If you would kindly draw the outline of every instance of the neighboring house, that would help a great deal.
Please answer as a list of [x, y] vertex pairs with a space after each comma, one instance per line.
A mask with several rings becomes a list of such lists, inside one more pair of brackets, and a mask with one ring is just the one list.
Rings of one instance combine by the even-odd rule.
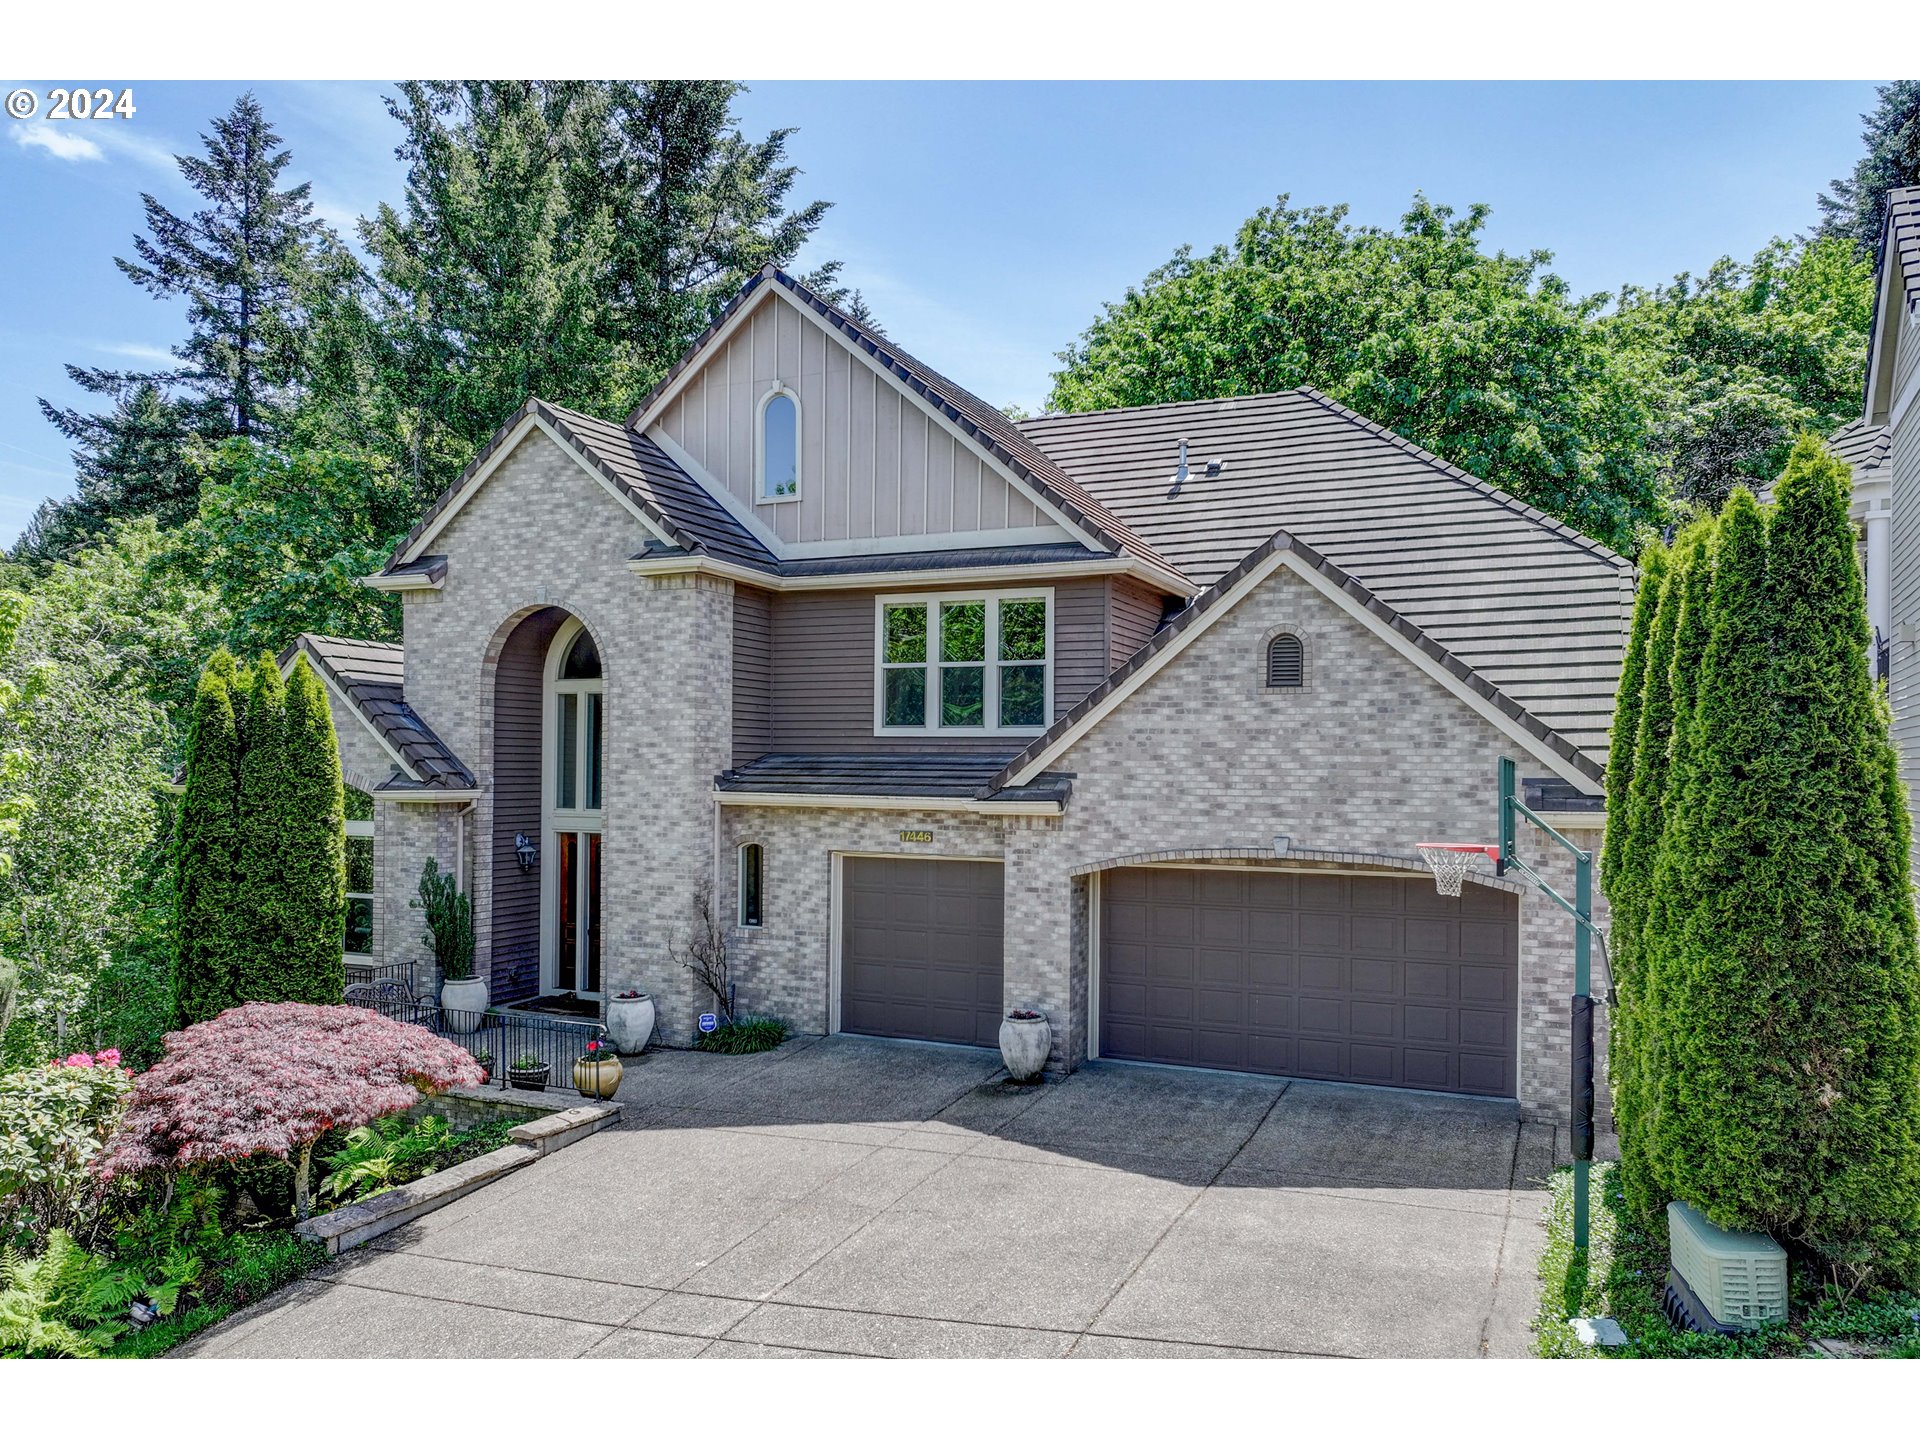
[[[375, 796], [376, 959], [427, 962], [411, 897], [429, 855], [472, 891], [481, 966], [497, 1006], [557, 993], [596, 999], [635, 986], [657, 998], [664, 1040], [685, 1044], [709, 1000], [674, 959], [710, 886], [731, 943], [741, 1008], [780, 1014], [796, 1027], [990, 1046], [1007, 1008], [1034, 1007], [1052, 1020], [1056, 1069], [1093, 1055], [1498, 1096], [1563, 1113], [1573, 932], [1562, 911], [1489, 872], [1456, 901], [1439, 897], [1414, 843], [1495, 838], [1495, 760], [1515, 755], [1534, 803], [1597, 846], [1607, 731], [1633, 583], [1620, 556], [1312, 391], [1012, 421], [771, 268], [749, 284], [624, 425], [529, 399], [368, 583], [404, 599], [405, 649], [303, 636], [333, 700], [349, 782]], [[1566, 881], [1566, 863], [1529, 842], [1529, 857]]]
[[1881, 237], [1862, 417], [1830, 437], [1831, 449], [1853, 467], [1854, 516], [1863, 526], [1863, 559], [1876, 672], [1889, 680], [1894, 735], [1910, 794], [1920, 792], [1920, 521], [1920, 275], [1920, 186], [1890, 191], [1886, 227]]

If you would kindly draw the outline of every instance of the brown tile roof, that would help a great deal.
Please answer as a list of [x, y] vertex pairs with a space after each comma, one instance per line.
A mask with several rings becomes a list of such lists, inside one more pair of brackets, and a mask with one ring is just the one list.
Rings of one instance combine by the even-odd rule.
[[954, 798], [1012, 802], [1036, 800], [1064, 802], [1072, 789], [1070, 777], [1045, 773], [1027, 785], [1007, 790], [990, 790], [990, 781], [1009, 763], [1009, 754], [974, 753], [896, 754], [770, 754], [716, 776], [716, 789], [722, 792], [796, 795]]
[[1335, 563], [1298, 538], [1283, 532], [1270, 536], [1165, 625], [1134, 655], [998, 771], [982, 790], [982, 795], [1005, 792], [1017, 774], [1082, 722], [1120, 686], [1155, 659], [1187, 629], [1215, 607], [1237, 600], [1241, 585], [1264, 560], [1277, 551], [1292, 551], [1388, 626], [1596, 784], [1605, 780], [1604, 758], [1596, 759], [1495, 685]]
[[1871, 425], [1863, 420], [1855, 420], [1828, 437], [1828, 447], [1835, 456], [1844, 461], [1855, 471], [1856, 479], [1885, 463], [1890, 453], [1891, 435], [1887, 427]]
[[294, 653], [303, 653], [400, 757], [412, 775], [397, 774], [376, 788], [382, 793], [403, 790], [472, 790], [476, 779], [403, 698], [404, 652], [399, 645], [303, 633], [280, 659], [283, 666], [291, 663]]
[[[1632, 566], [1612, 550], [1304, 386], [1275, 394], [1040, 417], [1022, 425], [1031, 438], [1145, 540], [1197, 583], [1214, 584], [1277, 532], [1311, 547], [1471, 669], [1596, 760], [1604, 760], [1633, 591]], [[1189, 439], [1189, 478], [1173, 493], [1179, 438]], [[1223, 463], [1219, 475], [1206, 474], [1209, 460]]]
[[1920, 301], [1920, 185], [1893, 189], [1888, 194], [1888, 213], [1883, 244], [1882, 264], [1887, 253], [1897, 254], [1902, 267], [1905, 301], [1909, 307]]

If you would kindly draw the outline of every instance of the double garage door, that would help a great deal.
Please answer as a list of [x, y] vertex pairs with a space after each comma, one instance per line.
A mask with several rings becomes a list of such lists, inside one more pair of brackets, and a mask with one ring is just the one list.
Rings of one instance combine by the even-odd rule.
[[[1100, 876], [1099, 1051], [1103, 1057], [1495, 1096], [1514, 1094], [1517, 1017], [1517, 903], [1511, 894], [1471, 885], [1458, 900], [1437, 896], [1431, 880], [1380, 876], [1136, 867], [1105, 872]], [[997, 862], [848, 857], [841, 859], [841, 1028], [851, 1033], [993, 1046], [1003, 1012], [1003, 870]]]
[[1458, 900], [1438, 896], [1431, 880], [1342, 874], [1141, 868], [1110, 871], [1101, 876], [1099, 1014], [1100, 1054], [1109, 1057], [1492, 1096], [1514, 1094], [1517, 1015], [1517, 904], [1512, 894], [1470, 884]]

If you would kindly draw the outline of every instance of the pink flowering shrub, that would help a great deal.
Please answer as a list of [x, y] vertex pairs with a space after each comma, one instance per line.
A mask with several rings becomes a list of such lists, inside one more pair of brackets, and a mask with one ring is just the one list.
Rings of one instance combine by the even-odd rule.
[[313, 1143], [332, 1128], [363, 1126], [455, 1085], [482, 1083], [482, 1069], [463, 1048], [424, 1029], [357, 1008], [289, 1003], [248, 1003], [166, 1037], [164, 1059], [139, 1077], [123, 1124], [100, 1158], [100, 1174], [109, 1179], [155, 1169], [182, 1168], [267, 1154], [296, 1161], [296, 1212], [308, 1214], [307, 1170]]

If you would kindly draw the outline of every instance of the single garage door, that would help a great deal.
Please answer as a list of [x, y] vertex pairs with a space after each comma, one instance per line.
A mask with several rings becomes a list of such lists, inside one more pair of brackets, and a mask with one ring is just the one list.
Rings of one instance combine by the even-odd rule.
[[842, 861], [841, 1028], [852, 1033], [976, 1045], [996, 1045], [1002, 1014], [1003, 867], [997, 862], [846, 857]]
[[1470, 884], [1458, 900], [1438, 896], [1431, 880], [1354, 875], [1135, 868], [1104, 872], [1101, 883], [1100, 1050], [1106, 1057], [1504, 1097], [1514, 1094], [1517, 1015], [1517, 901], [1510, 893]]

